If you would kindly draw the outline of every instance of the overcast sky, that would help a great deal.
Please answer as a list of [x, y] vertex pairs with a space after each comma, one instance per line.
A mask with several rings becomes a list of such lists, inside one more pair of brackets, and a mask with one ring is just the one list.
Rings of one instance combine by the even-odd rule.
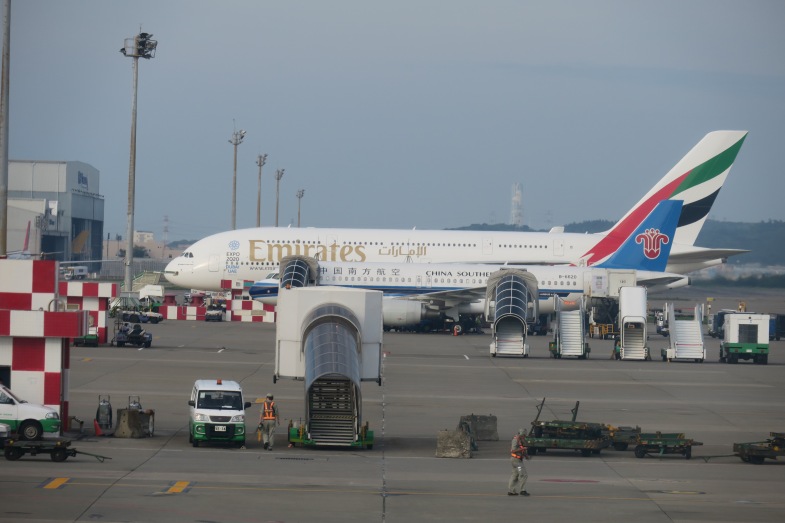
[[751, 131], [709, 218], [743, 222], [785, 218], [785, 171], [781, 157], [785, 143], [785, 2], [779, 0], [537, 1], [358, 1], [32, 0], [12, 0], [9, 158], [17, 160], [78, 160], [92, 165], [101, 172], [100, 192], [106, 200], [105, 233], [126, 233], [133, 60], [118, 53], [125, 40], [143, 30], [159, 41], [155, 59], [139, 61], [135, 229], [153, 231], [160, 240], [168, 216], [168, 239], [195, 239], [231, 228], [233, 148], [229, 141], [235, 126], [248, 132], [238, 151], [237, 228], [256, 226], [258, 154], [268, 153], [262, 181], [262, 226], [275, 224], [275, 170], [286, 169], [280, 185], [280, 225], [297, 224], [297, 191], [303, 188], [302, 226], [442, 229], [472, 224], [510, 222], [512, 183], [522, 183], [525, 223], [536, 229], [590, 219], [618, 219], [707, 132], [725, 128]]

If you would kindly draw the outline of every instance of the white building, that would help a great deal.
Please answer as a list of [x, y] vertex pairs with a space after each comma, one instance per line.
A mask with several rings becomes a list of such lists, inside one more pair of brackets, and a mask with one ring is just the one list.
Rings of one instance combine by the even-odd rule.
[[99, 191], [100, 175], [98, 170], [86, 163], [74, 161], [26, 161], [10, 160], [9, 164], [8, 183], [8, 216], [7, 249], [9, 253], [23, 250], [29, 223], [29, 239], [27, 249], [33, 256], [44, 252], [47, 258], [63, 261], [77, 260], [100, 260], [102, 256], [102, 247], [104, 212], [104, 198]]

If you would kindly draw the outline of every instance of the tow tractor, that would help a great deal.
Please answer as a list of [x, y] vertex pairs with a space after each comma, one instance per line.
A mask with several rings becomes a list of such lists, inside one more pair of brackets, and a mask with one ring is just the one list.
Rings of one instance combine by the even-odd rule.
[[777, 460], [777, 456], [785, 456], [785, 432], [770, 432], [770, 438], [764, 441], [743, 443], [734, 443], [733, 448], [735, 455], [739, 456], [742, 461], [754, 464], [762, 464], [766, 458]]
[[137, 323], [132, 327], [127, 323], [121, 323], [115, 328], [117, 329], [115, 335], [110, 342], [110, 345], [116, 345], [121, 348], [127, 344], [139, 347], [149, 348], [152, 343], [152, 334], [142, 329], [141, 325]]
[[71, 447], [71, 441], [67, 439], [37, 440], [32, 441], [28, 440], [18, 440], [11, 438], [6, 440], [4, 450], [4, 455], [7, 460], [12, 461], [17, 460], [27, 453], [33, 456], [40, 454], [49, 454], [52, 461], [57, 462], [63, 462], [70, 456], [72, 457], [81, 454], [93, 456], [100, 462], [112, 458], [78, 450]]

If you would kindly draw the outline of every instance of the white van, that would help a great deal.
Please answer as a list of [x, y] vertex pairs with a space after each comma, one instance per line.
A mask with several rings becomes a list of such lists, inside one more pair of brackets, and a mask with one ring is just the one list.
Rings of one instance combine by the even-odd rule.
[[38, 440], [42, 438], [44, 432], [59, 433], [61, 421], [57, 411], [49, 407], [38, 404], [32, 404], [18, 398], [5, 385], [0, 385], [0, 423], [7, 424], [12, 432], [18, 433], [20, 439], [31, 440]]
[[88, 274], [88, 268], [85, 266], [69, 266], [62, 269], [61, 270], [63, 278], [68, 281], [73, 280], [83, 280], [87, 278]]
[[218, 380], [199, 380], [195, 381], [188, 404], [190, 408], [189, 425], [189, 441], [194, 447], [198, 447], [201, 442], [220, 442], [233, 444], [238, 447], [244, 447], [246, 434], [245, 423], [245, 410], [253, 404], [244, 401], [241, 386], [235, 381], [216, 379]]

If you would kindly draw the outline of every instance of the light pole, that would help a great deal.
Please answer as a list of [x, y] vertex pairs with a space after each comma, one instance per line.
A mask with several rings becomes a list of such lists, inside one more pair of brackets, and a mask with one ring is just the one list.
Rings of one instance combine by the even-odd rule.
[[304, 195], [304, 189], [302, 189], [297, 191], [296, 195], [298, 199], [298, 228], [300, 228], [301, 208], [301, 201]]
[[275, 174], [276, 182], [276, 209], [275, 226], [278, 227], [279, 205], [279, 189], [280, 181], [284, 174], [284, 169], [278, 169]]
[[10, 30], [11, 0], [4, 0], [2, 7], [3, 25], [2, 72], [0, 76], [0, 259], [6, 257], [7, 253], [8, 200], [8, 181], [8, 142], [9, 120], [9, 87], [10, 53]]
[[233, 181], [232, 206], [232, 230], [236, 229], [236, 207], [237, 175], [237, 146], [241, 144], [246, 133], [244, 130], [233, 131], [232, 138], [228, 141], [234, 146], [234, 158]]
[[259, 155], [256, 163], [259, 168], [258, 183], [257, 210], [257, 215], [256, 226], [257, 228], [261, 226], [261, 190], [262, 168], [265, 165], [267, 157], [267, 153], [262, 155]]
[[124, 285], [126, 293], [132, 291], [133, 238], [134, 226], [135, 184], [136, 138], [138, 74], [138, 58], [150, 59], [154, 57], [157, 46], [157, 41], [152, 39], [152, 34], [141, 32], [134, 37], [124, 39], [124, 47], [119, 51], [125, 56], [133, 58], [133, 84], [130, 150], [128, 196], [127, 240], [124, 273]]

